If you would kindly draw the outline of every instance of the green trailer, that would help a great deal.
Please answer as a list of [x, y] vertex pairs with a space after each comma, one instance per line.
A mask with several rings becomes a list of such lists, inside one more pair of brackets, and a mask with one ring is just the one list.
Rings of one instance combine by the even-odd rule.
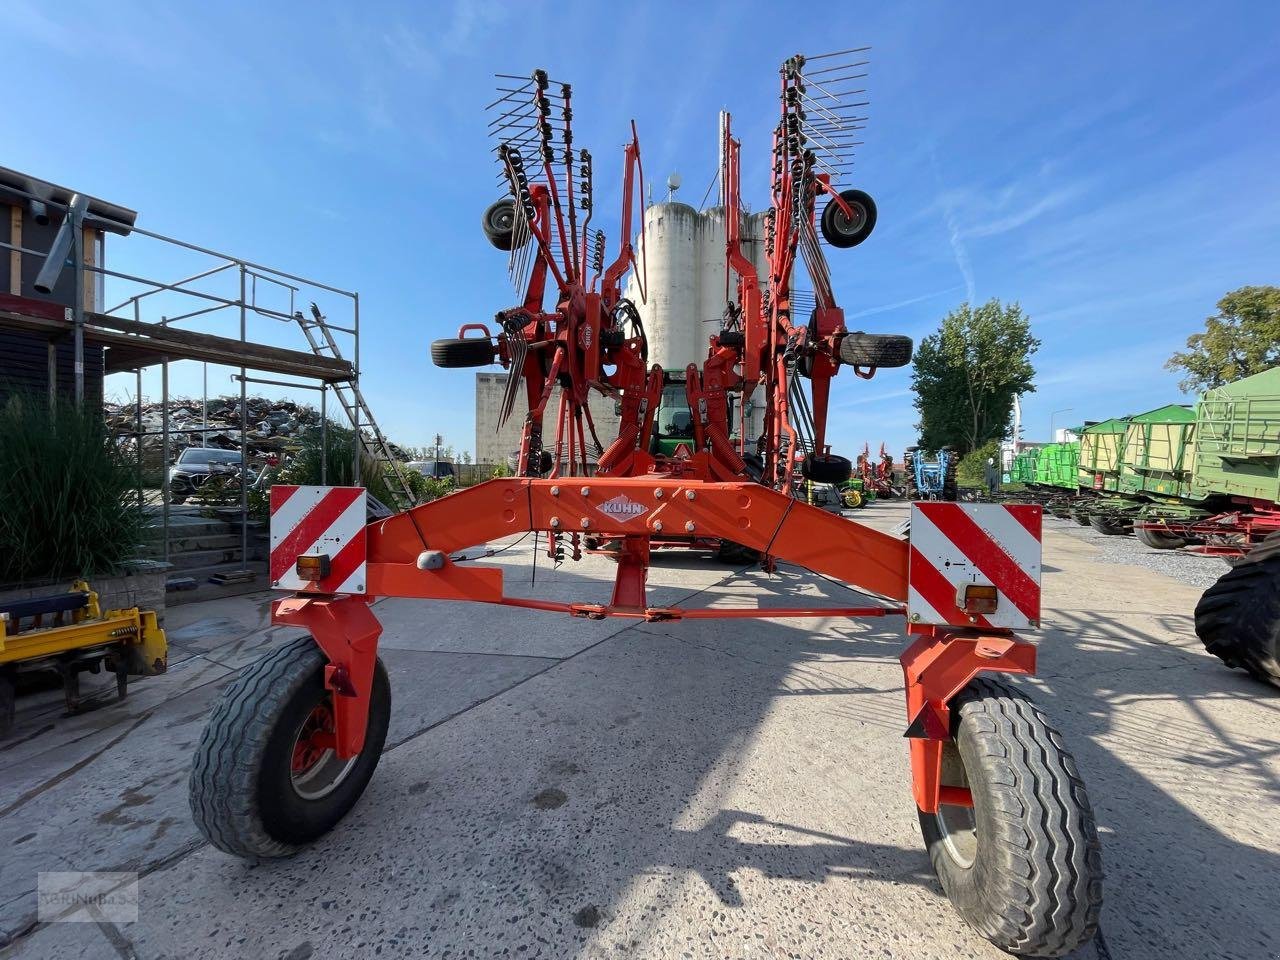
[[1171, 404], [1128, 418], [1120, 450], [1118, 487], [1119, 493], [1158, 500], [1177, 499], [1192, 499], [1191, 491], [1194, 460], [1196, 413], [1194, 407], [1178, 404]]
[[1038, 457], [1041, 447], [1033, 446], [1021, 450], [1015, 454], [1010, 465], [1009, 476], [1009, 482], [1026, 485], [1031, 485], [1036, 483]]
[[1078, 484], [1078, 468], [1080, 453], [1080, 443], [1074, 442], [1050, 443], [1040, 449], [1036, 462], [1034, 483], [1038, 485], [1076, 491]]
[[1280, 504], [1280, 366], [1206, 392], [1198, 406], [1195, 428], [1197, 440], [1194, 452], [1194, 478], [1191, 484], [1191, 495], [1198, 500], [1213, 496], [1240, 498], [1262, 505]]
[[1078, 473], [1078, 486], [1082, 489], [1113, 492], [1118, 490], [1123, 440], [1127, 426], [1127, 418], [1112, 418], [1085, 427], [1081, 433]]

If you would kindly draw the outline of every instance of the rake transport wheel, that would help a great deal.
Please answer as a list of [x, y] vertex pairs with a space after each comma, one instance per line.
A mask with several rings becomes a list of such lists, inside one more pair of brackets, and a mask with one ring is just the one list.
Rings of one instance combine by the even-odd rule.
[[811, 453], [806, 455], [801, 464], [802, 475], [807, 479], [817, 483], [837, 485], [848, 481], [852, 474], [852, 464], [849, 459], [837, 455]]
[[513, 198], [507, 197], [494, 202], [485, 210], [482, 220], [482, 229], [490, 244], [499, 250], [510, 251], [515, 245], [515, 204]]
[[494, 343], [487, 337], [458, 338], [441, 339], [433, 341], [430, 348], [433, 364], [442, 368], [468, 368], [488, 365], [495, 362]]
[[836, 203], [828, 201], [821, 217], [820, 226], [824, 238], [835, 248], [849, 248], [860, 244], [870, 236], [876, 224], [877, 210], [874, 201], [869, 194], [861, 190], [851, 189], [840, 192], [840, 198], [849, 206], [852, 216], [847, 216]]
[[1280, 533], [1273, 533], [1227, 572], [1203, 594], [1195, 609], [1195, 630], [1206, 649], [1231, 667], [1241, 667], [1258, 679], [1280, 687]]
[[390, 689], [386, 671], [380, 659], [376, 663], [365, 744], [360, 754], [349, 760], [340, 759], [331, 747], [333, 732], [332, 693], [324, 687], [325, 656], [311, 637], [302, 637], [274, 650], [253, 663], [226, 689], [211, 715], [198, 745], [189, 782], [189, 801], [195, 823], [209, 842], [222, 851], [250, 859], [285, 856], [329, 831], [358, 801], [376, 768], [385, 740], [390, 714]]
[[1024, 956], [1060, 957], [1090, 940], [1096, 932], [1102, 899], [1101, 855], [1093, 814], [1074, 760], [1040, 710], [1018, 690], [996, 679], [980, 678], [971, 683], [951, 702], [956, 733], [943, 752], [942, 783], [970, 788], [974, 807], [941, 805], [937, 814], [918, 813], [934, 869], [954, 907], [975, 929], [1001, 949]]
[[840, 361], [845, 364], [860, 367], [895, 368], [904, 366], [911, 362], [913, 343], [912, 337], [889, 334], [868, 334], [860, 332], [850, 332], [841, 337], [837, 349]]

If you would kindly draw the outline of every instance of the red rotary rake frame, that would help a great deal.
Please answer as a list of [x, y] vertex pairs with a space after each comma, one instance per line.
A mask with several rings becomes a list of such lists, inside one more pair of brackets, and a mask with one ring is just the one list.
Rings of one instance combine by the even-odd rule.
[[[783, 63], [769, 207], [762, 239], [768, 265], [762, 278], [743, 251], [738, 143], [725, 119], [721, 147], [728, 289], [736, 288], [702, 365], [688, 365], [684, 383], [693, 422], [693, 440], [674, 457], [659, 456], [653, 436], [664, 371], [647, 363], [647, 338], [636, 306], [622, 296], [621, 278], [634, 269], [643, 291], [645, 268], [631, 250], [632, 205], [643, 180], [635, 126], [625, 151], [618, 254], [606, 266], [603, 235], [592, 231], [592, 158], [572, 151], [571, 89], [540, 72], [500, 90], [491, 127], [501, 140], [496, 152], [508, 195], [484, 214], [485, 234], [507, 253], [520, 303], [496, 313], [496, 334], [476, 323], [431, 347], [438, 366], [467, 367], [500, 362], [510, 373], [499, 419], [510, 416], [522, 383], [528, 400], [517, 477], [492, 480], [366, 526], [351, 521], [358, 488], [272, 488], [273, 584], [294, 594], [273, 604], [273, 622], [303, 628], [311, 637], [276, 651], [220, 703], [201, 744], [192, 779], [192, 807], [202, 831], [220, 848], [250, 857], [283, 853], [331, 828], [361, 796], [385, 737], [389, 692], [376, 650], [381, 628], [369, 605], [376, 596], [483, 602], [589, 618], [626, 617], [653, 621], [748, 617], [903, 617], [912, 644], [902, 653], [914, 799], [939, 873], [962, 913], [1005, 948], [1059, 953], [1091, 935], [1097, 916], [1096, 842], [1082, 789], [1024, 796], [1028, 837], [1047, 821], [1066, 825], [1028, 851], [1040, 877], [1070, 877], [1040, 906], [1003, 925], [992, 917], [1009, 906], [962, 892], [983, 871], [1006, 820], [991, 820], [1003, 782], [964, 757], [969, 738], [992, 734], [965, 727], [965, 711], [1016, 698], [1006, 687], [973, 688], [980, 674], [1032, 674], [1036, 649], [1012, 631], [1039, 625], [1039, 508], [921, 503], [912, 509], [919, 543], [878, 532], [796, 500], [797, 477], [836, 484], [849, 478], [852, 465], [825, 445], [830, 380], [846, 366], [862, 379], [910, 360], [909, 338], [847, 331], [819, 237], [835, 248], [856, 246], [875, 226], [875, 204], [861, 191], [836, 189], [865, 102], [843, 99], [862, 62], [831, 55]], [[739, 609], [651, 607], [645, 593], [651, 546], [674, 536], [733, 543], [760, 556], [765, 569], [786, 560], [869, 594], [864, 606]], [[609, 603], [568, 603], [506, 596], [501, 569], [477, 563], [467, 549], [529, 531], [546, 538], [550, 556], [580, 558], [584, 547], [615, 543], [616, 577]], [[731, 396], [742, 408], [759, 393], [766, 411], [763, 435], [754, 451], [730, 431]], [[600, 443], [586, 402], [592, 390], [614, 397], [622, 410], [619, 434], [607, 447]], [[1010, 756], [1057, 757], [1058, 741], [998, 747]], [[1069, 757], [1034, 773], [1035, 782], [1072, 777]], [[795, 287], [798, 264], [813, 284], [808, 317], [793, 316], [806, 299]], [[256, 793], [222, 771], [246, 766], [256, 769]], [[554, 444], [544, 445], [543, 417], [556, 400]], [[1032, 808], [1061, 802], [1070, 808], [1039, 816]], [[263, 675], [282, 693], [261, 695]], [[946, 858], [965, 844], [978, 854]], [[1009, 736], [1036, 739], [1038, 726]], [[588, 469], [589, 436], [597, 465]]]

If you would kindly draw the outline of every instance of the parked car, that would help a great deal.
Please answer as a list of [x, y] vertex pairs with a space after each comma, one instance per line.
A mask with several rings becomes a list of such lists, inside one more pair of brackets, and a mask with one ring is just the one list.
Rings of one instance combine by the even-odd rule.
[[[240, 451], [200, 447], [191, 447], [184, 450], [169, 468], [170, 503], [179, 505], [194, 495], [212, 479], [227, 481], [226, 485], [238, 487], [242, 464]], [[251, 484], [256, 478], [255, 473], [250, 469], [247, 480]]]
[[448, 479], [456, 481], [457, 475], [453, 463], [441, 460], [425, 460], [408, 462], [408, 467], [417, 471], [426, 477], [436, 479]]

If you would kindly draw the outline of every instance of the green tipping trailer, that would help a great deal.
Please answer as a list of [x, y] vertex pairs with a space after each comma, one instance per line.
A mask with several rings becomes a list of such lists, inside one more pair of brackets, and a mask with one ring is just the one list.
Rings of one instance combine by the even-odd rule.
[[1036, 484], [1037, 464], [1041, 447], [1035, 446], [1019, 450], [1011, 461], [1009, 473], [1009, 482], [1027, 485]]
[[1191, 479], [1194, 460], [1196, 413], [1191, 406], [1172, 404], [1129, 417], [1120, 447], [1118, 491], [1123, 494], [1159, 498], [1191, 499]]
[[1127, 425], [1127, 418], [1113, 418], [1085, 427], [1081, 434], [1078, 473], [1078, 487], [1086, 489], [1115, 492], [1118, 488], [1123, 440]]
[[1235, 498], [1245, 498], [1263, 505], [1280, 503], [1280, 366], [1205, 392], [1198, 407], [1195, 428], [1194, 475], [1190, 494], [1197, 499], [1204, 499], [1215, 494]]
[[1078, 468], [1080, 453], [1080, 443], [1074, 442], [1051, 443], [1041, 448], [1035, 464], [1035, 478], [1033, 482], [1039, 485], [1063, 488], [1074, 492], [1078, 486]]

